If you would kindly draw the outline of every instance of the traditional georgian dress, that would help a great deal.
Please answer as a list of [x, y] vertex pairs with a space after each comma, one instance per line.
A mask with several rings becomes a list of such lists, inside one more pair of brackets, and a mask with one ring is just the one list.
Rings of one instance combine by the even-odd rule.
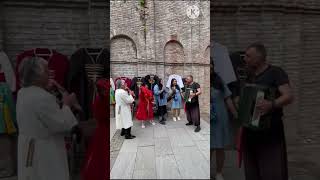
[[146, 87], [145, 86], [141, 86], [140, 88], [139, 99], [139, 103], [137, 109], [136, 115], [136, 119], [142, 121], [148, 120], [152, 120], [154, 118], [153, 109], [153, 103], [152, 103], [154, 100], [153, 92]]

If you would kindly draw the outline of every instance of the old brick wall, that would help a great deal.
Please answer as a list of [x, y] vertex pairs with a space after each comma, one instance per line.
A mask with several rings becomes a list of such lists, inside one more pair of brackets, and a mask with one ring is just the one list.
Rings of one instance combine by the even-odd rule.
[[260, 41], [264, 43], [268, 49], [268, 60], [273, 64], [280, 66], [286, 70], [289, 76], [294, 92], [295, 98], [295, 102], [285, 109], [285, 130], [288, 147], [288, 152], [289, 170], [290, 176], [301, 175], [317, 175], [319, 178], [319, 170], [320, 165], [318, 156], [320, 140], [320, 98], [319, 94], [320, 86], [320, 65], [319, 61], [320, 57], [320, 1], [314, 0], [274, 0], [270, 1], [238, 0], [214, 0], [211, 9], [212, 16], [211, 17], [212, 39], [229, 47], [229, 52], [242, 51], [250, 44], [256, 41]]
[[[111, 37], [111, 77], [126, 76], [130, 77], [139, 76], [143, 76], [153, 73], [158, 75], [166, 81], [169, 75], [174, 73], [184, 76], [191, 74], [194, 76], [194, 80], [202, 85], [203, 93], [200, 99], [203, 112], [209, 112], [209, 95], [210, 97], [209, 86], [210, 73], [209, 64], [209, 52], [208, 47], [210, 43], [210, 20], [209, 1], [201, 1], [199, 0], [191, 2], [187, 1], [167, 1], [147, 0], [146, 5], [148, 8], [147, 12], [146, 31], [146, 40], [144, 37], [144, 29], [143, 22], [140, 18], [139, 7], [139, 1], [111, 1], [111, 31], [110, 29]], [[186, 10], [188, 5], [192, 5], [197, 4], [201, 12], [199, 17], [195, 20], [191, 21], [187, 16]]]
[[108, 42], [108, 14], [106, 10], [106, 2], [99, 0], [92, 1], [90, 5], [87, 0], [73, 0], [69, 1], [63, 0], [39, 1], [20, 0], [18, 1], [2, 1], [1, 5], [2, 7], [1, 13], [2, 21], [0, 28], [1, 35], [0, 36], [3, 48], [10, 58], [14, 62], [17, 55], [25, 50], [39, 47], [55, 49], [65, 55], [70, 56], [79, 48], [86, 47], [105, 47]]
[[286, 108], [285, 112], [285, 117], [286, 133], [289, 145], [294, 145], [303, 144], [307, 138], [312, 140], [308, 143], [315, 144], [319, 144], [320, 140], [320, 113], [319, 109], [320, 103], [320, 98], [319, 94], [320, 86], [320, 65], [319, 61], [320, 57], [320, 1], [312, 0], [305, 1], [275, 0], [266, 2], [260, 1], [227, 1], [217, 0], [213, 2], [211, 25], [213, 29], [213, 39], [227, 46], [230, 52], [243, 50], [250, 44], [256, 41], [260, 41], [264, 43], [268, 49], [268, 60], [273, 64], [283, 67], [289, 75], [294, 91], [295, 98], [295, 103]]

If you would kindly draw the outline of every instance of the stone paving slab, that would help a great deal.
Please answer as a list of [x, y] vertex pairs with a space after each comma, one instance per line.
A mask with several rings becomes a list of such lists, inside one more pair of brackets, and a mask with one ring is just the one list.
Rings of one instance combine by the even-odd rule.
[[[169, 116], [167, 119], [166, 125], [160, 125], [156, 119], [156, 125], [151, 125], [150, 123], [146, 123], [146, 129], [141, 129], [141, 122], [134, 121], [134, 126], [131, 133], [137, 137], [132, 140], [124, 140], [118, 156], [111, 170], [111, 179], [125, 178], [142, 179], [150, 178], [151, 179], [167, 179], [171, 178], [186, 179], [209, 179], [210, 175], [210, 166], [209, 157], [210, 153], [209, 148], [210, 125], [205, 121], [201, 121], [202, 130], [198, 133], [194, 133], [195, 126], [186, 126], [187, 120], [182, 116], [181, 121], [174, 122]], [[132, 157], [127, 157], [129, 152]], [[135, 159], [133, 166], [133, 158]], [[127, 172], [123, 172], [124, 169]]]

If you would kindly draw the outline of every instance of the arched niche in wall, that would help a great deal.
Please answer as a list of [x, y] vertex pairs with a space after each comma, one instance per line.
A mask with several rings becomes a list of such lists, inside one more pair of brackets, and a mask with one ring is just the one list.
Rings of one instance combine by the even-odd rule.
[[169, 75], [173, 74], [184, 75], [184, 60], [185, 62], [184, 48], [182, 44], [179, 41], [175, 40], [171, 40], [167, 42], [164, 47], [164, 54], [165, 72], [164, 76], [167, 78]]
[[114, 77], [124, 76], [129, 77], [134, 77], [137, 73], [137, 48], [136, 44], [133, 40], [133, 39], [126, 35], [121, 34], [115, 36], [111, 38], [111, 76]]
[[137, 60], [137, 48], [135, 43], [133, 40], [133, 39], [126, 35], [124, 35], [120, 34], [122, 35], [117, 35], [111, 38], [111, 60], [113, 61], [132, 62], [136, 62]]

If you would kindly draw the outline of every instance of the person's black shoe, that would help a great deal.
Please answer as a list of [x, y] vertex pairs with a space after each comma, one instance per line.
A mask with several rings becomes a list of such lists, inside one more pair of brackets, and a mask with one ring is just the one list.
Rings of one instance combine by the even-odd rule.
[[126, 139], [134, 139], [136, 137], [126, 135], [125, 138]]
[[121, 134], [119, 135], [124, 136], [125, 134], [125, 129], [123, 128], [122, 127]]
[[189, 122], [185, 125], [189, 126], [194, 124], [190, 122]]
[[134, 138], [137, 137], [131, 134], [129, 135]]
[[128, 130], [127, 128], [128, 137], [129, 136], [133, 138], [137, 137], [131, 134], [131, 126]]
[[195, 132], [199, 132], [201, 130], [200, 126], [197, 126], [196, 130], [195, 128]]
[[159, 123], [163, 125], [167, 124], [164, 122], [166, 121], [161, 120]]

